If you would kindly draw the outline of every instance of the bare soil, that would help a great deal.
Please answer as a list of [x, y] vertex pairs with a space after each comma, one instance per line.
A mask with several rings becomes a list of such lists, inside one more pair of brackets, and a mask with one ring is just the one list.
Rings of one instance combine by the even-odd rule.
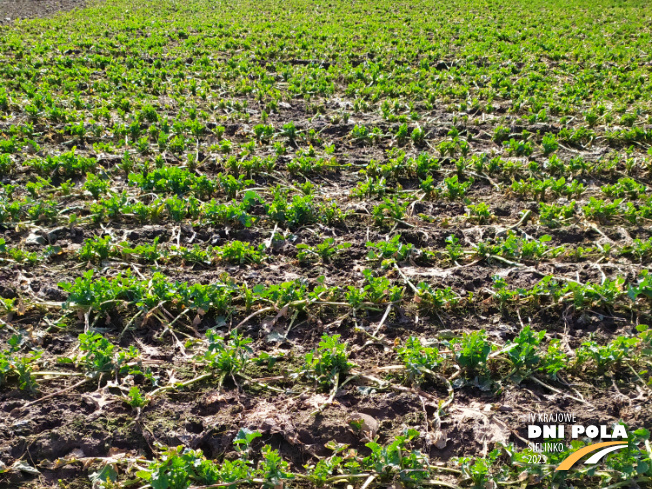
[[52, 16], [61, 11], [67, 11], [84, 7], [88, 3], [84, 0], [0, 0], [0, 24], [12, 22], [17, 19], [28, 19]]

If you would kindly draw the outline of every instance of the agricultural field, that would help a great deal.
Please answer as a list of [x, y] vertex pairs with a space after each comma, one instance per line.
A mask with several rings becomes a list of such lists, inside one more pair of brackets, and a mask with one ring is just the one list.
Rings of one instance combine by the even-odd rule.
[[[0, 31], [0, 487], [121, 488], [297, 487], [652, 488], [652, 272], [652, 4], [635, 0], [277, 1], [107, 0], [45, 18], [3, 22]], [[610, 453], [598, 464], [579, 463], [570, 470], [554, 470], [567, 456], [601, 438], [532, 439], [528, 430], [530, 415], [570, 413], [576, 425], [626, 429], [625, 448]], [[553, 442], [563, 449], [538, 452], [532, 443]]]

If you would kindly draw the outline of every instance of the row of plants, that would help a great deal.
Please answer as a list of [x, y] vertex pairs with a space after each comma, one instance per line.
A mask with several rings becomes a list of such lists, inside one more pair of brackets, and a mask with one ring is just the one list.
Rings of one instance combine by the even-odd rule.
[[[494, 484], [520, 483], [519, 471], [528, 470], [532, 481], [548, 476], [560, 483], [571, 480], [576, 483], [590, 484], [600, 480], [615, 482], [631, 479], [645, 482], [650, 477], [650, 452], [644, 447], [649, 438], [649, 431], [642, 429], [635, 430], [629, 437], [627, 449], [610, 455], [606, 462], [606, 468], [598, 475], [595, 469], [585, 471], [574, 471], [569, 474], [555, 474], [551, 466], [586, 445], [584, 441], [576, 441], [563, 452], [545, 454], [551, 465], [543, 466], [530, 463], [533, 453], [527, 450], [519, 451], [509, 444], [493, 450], [486, 459], [462, 457], [455, 460], [459, 469], [446, 469], [431, 463], [427, 456], [417, 449], [421, 433], [414, 429], [408, 429], [383, 446], [375, 441], [365, 444], [370, 453], [366, 456], [342, 444], [331, 442], [326, 446], [334, 453], [316, 464], [305, 466], [305, 472], [293, 473], [277, 452], [268, 445], [263, 446], [258, 457], [254, 457], [253, 442], [262, 434], [245, 430], [239, 431], [233, 441], [240, 457], [234, 461], [225, 461], [221, 464], [206, 459], [201, 451], [174, 447], [162, 451], [159, 459], [149, 462], [136, 476], [151, 483], [153, 487], [185, 489], [191, 485], [218, 485], [229, 487], [253, 483], [268, 487], [277, 487], [281, 483], [306, 481], [318, 487], [342, 481], [369, 481], [367, 486], [398, 482], [407, 487], [433, 486], [457, 487], [443, 479], [441, 474], [447, 472], [460, 476], [464, 486], [479, 488]], [[105, 480], [114, 472], [107, 472]], [[529, 486], [527, 478], [523, 485]]]
[[[518, 235], [510, 230], [502, 236], [480, 241], [470, 247], [464, 248], [455, 234], [447, 236], [444, 249], [418, 248], [411, 244], [402, 242], [399, 233], [387, 241], [367, 242], [367, 260], [386, 269], [396, 264], [410, 260], [424, 265], [447, 262], [452, 265], [461, 262], [480, 259], [493, 260], [499, 265], [513, 265], [513, 260], [533, 262], [556, 259], [574, 261], [582, 258], [598, 256], [609, 257], [626, 257], [642, 264], [652, 257], [652, 238], [645, 240], [635, 239], [630, 246], [612, 247], [608, 242], [600, 247], [582, 247], [550, 246], [552, 236], [544, 235], [537, 239]], [[160, 245], [158, 236], [151, 244], [132, 245], [127, 242], [117, 243], [109, 235], [87, 239], [77, 253], [81, 261], [98, 262], [112, 258], [120, 258], [145, 263], [160, 263], [179, 261], [191, 264], [212, 265], [219, 259], [235, 264], [258, 263], [270, 258], [264, 243], [254, 246], [248, 243], [234, 240], [222, 246], [192, 247], [169, 245]], [[296, 256], [300, 263], [327, 263], [337, 257], [346, 257], [346, 250], [353, 246], [347, 242], [336, 242], [334, 238], [326, 238], [316, 245], [296, 244]], [[41, 257], [35, 252], [26, 252], [16, 248], [7, 248], [3, 239], [0, 243], [0, 254], [5, 254], [17, 261], [38, 261]], [[61, 253], [60, 247], [56, 252]], [[47, 256], [46, 249], [43, 256]]]
[[[536, 331], [527, 325], [511, 340], [501, 344], [491, 341], [484, 330], [463, 334], [456, 338], [427, 343], [413, 336], [395, 346], [397, 357], [402, 363], [403, 373], [390, 374], [402, 383], [417, 385], [443, 381], [452, 392], [451, 380], [455, 389], [470, 385], [495, 391], [506, 382], [520, 383], [540, 375], [554, 381], [560, 380], [560, 373], [578, 378], [598, 375], [628, 377], [625, 366], [632, 370], [635, 379], [645, 384], [644, 377], [648, 376], [648, 386], [652, 381], [647, 370], [652, 354], [652, 331], [647, 325], [637, 325], [635, 334], [619, 336], [601, 345], [591, 337], [574, 350], [557, 339], [546, 337], [546, 330]], [[217, 379], [219, 389], [227, 378], [237, 376], [259, 388], [289, 393], [293, 388], [278, 389], [252, 379], [247, 370], [255, 363], [273, 365], [275, 359], [263, 351], [257, 358], [249, 345], [253, 342], [234, 329], [226, 338], [210, 328], [206, 334], [207, 341], [189, 337], [185, 348], [199, 349], [193, 360], [196, 366], [203, 366], [206, 373], [187, 381], [171, 381], [167, 386], [160, 386], [160, 379], [151, 368], [143, 366], [139, 350], [132, 345], [126, 349], [118, 347], [100, 333], [92, 332], [79, 334], [79, 355], [57, 358], [58, 366], [73, 365], [88, 379], [103, 379], [126, 380], [125, 376], [140, 375], [153, 389], [144, 392], [139, 386], [123, 387], [122, 400], [134, 408], [143, 408], [155, 396], [168, 390], [182, 388], [203, 380]], [[340, 341], [340, 334], [331, 336], [323, 335], [316, 349], [306, 354], [303, 362], [294, 373], [286, 372], [282, 378], [292, 383], [305, 379], [312, 380], [319, 386], [337, 389], [343, 376], [360, 376], [358, 366], [350, 360], [348, 344]], [[34, 375], [58, 376], [58, 372], [42, 371], [41, 351], [32, 348], [27, 355], [19, 353], [30, 342], [20, 335], [13, 335], [9, 342], [9, 349], [1, 353], [0, 371], [2, 384], [15, 375], [21, 390], [35, 391], [39, 388]], [[161, 317], [152, 309], [146, 316]], [[171, 329], [178, 317], [166, 327]], [[394, 366], [385, 368], [398, 372]]]
[[191, 247], [178, 246], [172, 245], [168, 247], [159, 246], [159, 237], [155, 238], [151, 244], [143, 244], [132, 246], [127, 242], [117, 243], [112, 243], [111, 236], [88, 238], [77, 253], [80, 260], [97, 263], [112, 258], [132, 259], [142, 263], [149, 263], [181, 261], [185, 263], [206, 265], [210, 265], [219, 260], [235, 264], [260, 263], [266, 258], [265, 248], [264, 244], [255, 247], [248, 243], [235, 240], [220, 246], [203, 248], [198, 245]]
[[[499, 181], [531, 182], [536, 181], [547, 183], [546, 187], [560, 186], [562, 181], [576, 182], [578, 178], [587, 181], [590, 177], [602, 179], [615, 176], [623, 172], [629, 175], [644, 175], [649, 169], [649, 159], [638, 159], [632, 156], [631, 148], [623, 154], [615, 153], [595, 161], [588, 161], [578, 155], [565, 161], [554, 155], [543, 162], [501, 158], [492, 154], [482, 153], [453, 160], [449, 157], [438, 158], [423, 151], [415, 157], [408, 157], [404, 151], [392, 148], [387, 151], [387, 162], [372, 160], [360, 171], [371, 178], [384, 178], [396, 183], [398, 179], [418, 178], [423, 181], [453, 172], [460, 178], [468, 178], [474, 175], [488, 175]], [[185, 162], [188, 168], [170, 166], [162, 154], [143, 160], [128, 152], [123, 153], [120, 160], [108, 173], [125, 173], [129, 178], [130, 183], [145, 190], [160, 193], [194, 193], [198, 198], [205, 199], [218, 192], [232, 195], [234, 185], [241, 188], [250, 183], [242, 179], [271, 173], [279, 168], [276, 155], [263, 157], [252, 154], [256, 151], [266, 152], [253, 141], [243, 145], [239, 155], [226, 158], [216, 157], [210, 160], [204, 155], [202, 165], [221, 169], [226, 174], [213, 179], [194, 173], [199, 164], [196, 153], [191, 153]], [[96, 157], [84, 157], [76, 154], [76, 146], [70, 152], [24, 161], [25, 167], [43, 178], [41, 187], [63, 182], [70, 188], [75, 187], [71, 179], [77, 179], [89, 171], [92, 176], [101, 169]], [[334, 157], [319, 157], [310, 142], [306, 150], [301, 149], [284, 167], [291, 175], [313, 175], [344, 168]], [[645, 193], [645, 186], [633, 186], [631, 177], [623, 177], [625, 188], [611, 193], [607, 187], [604, 191], [609, 194], [622, 195], [626, 193], [634, 199], [637, 193]], [[11, 175], [22, 168], [7, 154], [0, 154], [0, 175]], [[95, 199], [99, 193], [105, 193], [110, 182], [106, 175], [99, 183], [96, 178], [84, 185]], [[585, 189], [579, 181], [571, 194], [580, 195]], [[285, 154], [286, 148], [275, 145], [273, 150], [278, 154]], [[326, 153], [335, 152], [335, 145], [324, 145]], [[519, 187], [513, 187], [514, 192], [520, 192]], [[365, 195], [356, 190], [353, 195]], [[633, 193], [630, 187], [636, 187], [637, 191]], [[207, 148], [212, 154], [214, 147]], [[233, 175], [238, 177], [234, 183]]]
[[[266, 286], [259, 284], [252, 288], [234, 283], [227, 278], [225, 282], [205, 285], [197, 283], [190, 285], [184, 282], [171, 282], [161, 273], [155, 272], [150, 279], [135, 278], [129, 270], [109, 279], [105, 277], [94, 278], [92, 269], [71, 283], [63, 281], [59, 284], [69, 295], [64, 307], [92, 309], [98, 314], [122, 305], [150, 309], [161, 303], [173, 303], [176, 308], [189, 307], [206, 311], [213, 309], [220, 314], [227, 312], [233, 300], [243, 300], [249, 309], [255, 304], [272, 304], [278, 308], [288, 305], [301, 308], [312, 303], [329, 305], [358, 307], [362, 304], [378, 304], [400, 302], [404, 297], [405, 286], [393, 285], [387, 277], [366, 269], [363, 286], [329, 287], [319, 284], [309, 289], [305, 281], [297, 280]], [[506, 279], [495, 277], [492, 288], [483, 290], [478, 296], [446, 287], [436, 287], [421, 281], [417, 286], [407, 281], [420, 307], [439, 309], [443, 306], [466, 307], [476, 303], [481, 304], [488, 295], [492, 298], [492, 303], [506, 310], [514, 307], [573, 304], [579, 311], [597, 307], [629, 310], [652, 296], [652, 275], [644, 269], [637, 278], [627, 281], [624, 277], [606, 278], [600, 283], [581, 283], [572, 279], [547, 275], [529, 288], [510, 287]]]
[[[206, 458], [201, 450], [192, 450], [182, 446], [161, 448], [155, 461], [135, 460], [135, 470], [128, 471], [139, 479], [159, 489], [186, 489], [190, 487], [235, 487], [253, 484], [271, 488], [290, 483], [308, 483], [317, 487], [326, 487], [334, 483], [363, 481], [369, 487], [391, 483], [409, 487], [437, 486], [442, 487], [459, 487], [447, 481], [453, 474], [464, 487], [483, 488], [490, 486], [519, 484], [523, 487], [537, 486], [544, 477], [550, 477], [555, 484], [572, 483], [588, 487], [599, 482], [624, 485], [629, 481], [644, 483], [650, 479], [652, 463], [649, 447], [649, 431], [642, 428], [632, 431], [627, 440], [627, 447], [607, 456], [604, 469], [573, 470], [569, 473], [554, 472], [554, 465], [586, 445], [584, 440], [575, 440], [562, 452], [545, 452], [546, 465], [532, 464], [531, 458], [540, 456], [528, 449], [520, 451], [510, 444], [492, 450], [486, 458], [459, 457], [454, 461], [460, 469], [444, 467], [431, 463], [429, 457], [417, 448], [422, 434], [414, 428], [409, 428], [383, 445], [373, 440], [365, 444], [368, 455], [331, 440], [326, 446], [333, 453], [315, 464], [306, 464], [303, 472], [293, 472], [277, 450], [266, 444], [256, 451], [256, 440], [262, 436], [260, 432], [242, 428], [232, 440], [238, 458], [217, 462]], [[114, 462], [105, 465], [91, 475], [92, 480], [101, 487], [109, 487], [117, 479], [119, 464]], [[520, 476], [526, 470], [529, 477]]]

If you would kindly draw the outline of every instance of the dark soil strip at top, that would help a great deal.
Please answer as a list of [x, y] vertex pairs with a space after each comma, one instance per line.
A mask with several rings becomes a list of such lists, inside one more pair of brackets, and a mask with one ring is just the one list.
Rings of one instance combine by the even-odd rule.
[[46, 17], [51, 16], [61, 11], [67, 11], [79, 8], [83, 8], [86, 4], [86, 0], [0, 0], [0, 25], [10, 23], [17, 19], [24, 19]]

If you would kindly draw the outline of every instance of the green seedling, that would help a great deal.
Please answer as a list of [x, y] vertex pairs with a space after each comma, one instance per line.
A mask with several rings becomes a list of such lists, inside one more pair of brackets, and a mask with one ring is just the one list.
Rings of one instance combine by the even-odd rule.
[[116, 377], [119, 373], [126, 373], [129, 369], [129, 363], [137, 359], [140, 355], [138, 350], [133, 345], [126, 350], [117, 347], [99, 333], [83, 333], [79, 335], [79, 349], [82, 353], [77, 359], [78, 363], [82, 365], [87, 374], [92, 377], [101, 377], [103, 374], [114, 373]]
[[412, 255], [417, 253], [412, 244], [404, 244], [400, 242], [401, 236], [396, 234], [394, 237], [387, 241], [380, 241], [375, 243], [367, 241], [366, 246], [370, 250], [367, 254], [367, 259], [372, 260], [393, 260], [400, 262], [407, 260]]
[[375, 220], [378, 225], [383, 225], [387, 219], [394, 221], [400, 221], [404, 218], [405, 212], [410, 202], [401, 202], [396, 196], [392, 199], [384, 197], [384, 202], [373, 207], [372, 214]]
[[132, 386], [129, 390], [128, 395], [125, 399], [125, 402], [133, 408], [142, 408], [148, 404], [148, 400], [143, 395], [139, 387], [137, 386]]
[[539, 205], [539, 219], [542, 224], [552, 228], [557, 228], [567, 224], [568, 220], [572, 218], [575, 212], [575, 201], [573, 201], [566, 205], [548, 204], [541, 202]]
[[448, 255], [449, 259], [452, 263], [456, 263], [458, 259], [462, 257], [464, 253], [463, 247], [459, 243], [459, 239], [454, 235], [449, 235], [445, 241], [447, 244], [445, 249]]
[[[450, 287], [438, 288], [434, 288], [430, 285], [424, 282], [417, 283], [417, 293], [415, 299], [420, 309], [439, 311], [440, 310], [453, 308], [460, 303], [460, 296]], [[472, 295], [468, 297], [471, 299]]]
[[304, 371], [322, 383], [331, 384], [336, 377], [347, 374], [354, 364], [348, 360], [347, 344], [339, 341], [341, 335], [332, 335], [334, 336], [323, 335], [317, 349], [306, 354], [304, 360]]
[[543, 137], [541, 143], [544, 155], [549, 155], [554, 152], [559, 148], [559, 144], [554, 134], [546, 133]]
[[489, 205], [484, 202], [480, 203], [476, 205], [469, 204], [468, 207], [467, 217], [469, 220], [476, 221], [480, 224], [484, 224], [493, 220], [495, 217], [492, 213]]
[[206, 362], [208, 368], [219, 373], [222, 377], [228, 375], [243, 374], [250, 362], [253, 352], [249, 344], [251, 344], [251, 339], [245, 338], [236, 332], [234, 332], [226, 339], [222, 336], [217, 335], [214, 330], [209, 330], [206, 334], [208, 341], [208, 347], [206, 352], [201, 359]]
[[492, 346], [489, 344], [485, 330], [481, 330], [470, 333], [464, 333], [462, 338], [453, 342], [455, 345], [459, 345], [459, 349], [455, 354], [458, 365], [468, 374], [475, 374], [483, 372], [486, 367], [487, 360]]
[[602, 186], [601, 189], [604, 194], [611, 198], [617, 198], [626, 197], [634, 200], [645, 196], [648, 188], [644, 185], [637, 182], [631, 178], [620, 178], [616, 184]]
[[326, 238], [323, 242], [314, 246], [310, 246], [305, 244], [300, 244], [295, 247], [299, 250], [297, 257], [300, 262], [309, 262], [318, 259], [325, 263], [329, 262], [332, 258], [344, 250], [351, 247], [351, 243], [344, 243], [336, 244], [334, 238]]
[[215, 249], [215, 252], [220, 259], [232, 263], [241, 265], [247, 263], [261, 263], [265, 258], [265, 245], [261, 243], [257, 248], [248, 243], [244, 243], [236, 240]]
[[79, 249], [78, 254], [80, 260], [92, 262], [100, 262], [108, 259], [114, 252], [115, 247], [111, 245], [111, 236], [102, 237], [98, 236], [85, 240], [84, 245]]
[[448, 198], [449, 200], [464, 199], [467, 193], [470, 186], [474, 183], [474, 179], [470, 178], [464, 182], [458, 182], [458, 175], [454, 175], [444, 179], [444, 186], [439, 189], [442, 196]]
[[405, 345], [397, 348], [397, 353], [404, 364], [412, 381], [418, 384], [426, 376], [431, 375], [436, 368], [443, 363], [445, 359], [439, 352], [437, 348], [422, 345], [421, 339], [411, 336], [406, 340]]

